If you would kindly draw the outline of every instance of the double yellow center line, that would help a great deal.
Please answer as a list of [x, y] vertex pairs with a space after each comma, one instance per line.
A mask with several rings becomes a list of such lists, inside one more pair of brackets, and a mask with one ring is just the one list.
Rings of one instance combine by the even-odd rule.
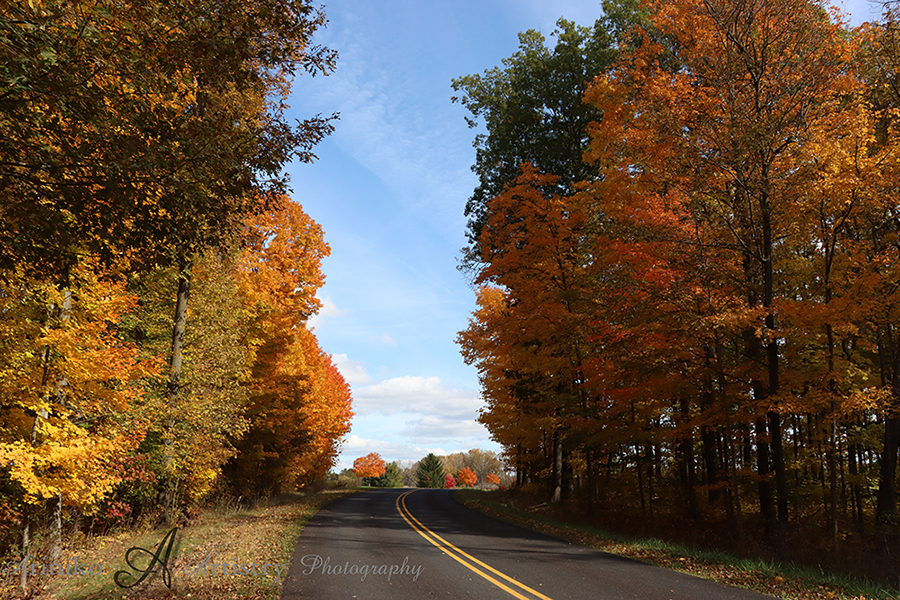
[[[396, 505], [398, 512], [412, 529], [446, 554], [464, 566], [520, 600], [532, 600], [537, 597], [543, 600], [551, 600], [550, 598], [495, 569], [458, 548], [433, 532], [415, 518], [406, 506], [406, 497], [416, 490], [412, 490], [404, 493], [397, 498]], [[515, 586], [532, 596], [525, 595], [510, 586]]]

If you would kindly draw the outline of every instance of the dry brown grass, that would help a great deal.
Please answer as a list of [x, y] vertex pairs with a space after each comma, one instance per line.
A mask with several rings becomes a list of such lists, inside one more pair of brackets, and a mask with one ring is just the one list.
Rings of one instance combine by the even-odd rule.
[[[13, 589], [18, 577], [7, 575], [0, 582], [0, 598], [18, 598], [56, 600], [105, 600], [189, 598], [193, 600], [275, 600], [280, 598], [283, 580], [296, 540], [309, 518], [326, 503], [353, 492], [333, 491], [287, 496], [252, 507], [222, 505], [204, 510], [195, 523], [178, 530], [175, 545], [168, 563], [172, 578], [172, 588], [167, 588], [158, 573], [131, 590], [120, 588], [113, 582], [113, 573], [126, 568], [125, 553], [134, 546], [152, 550], [164, 537], [169, 530], [125, 531], [92, 539], [77, 535], [68, 541], [64, 550], [63, 565], [67, 559], [70, 568], [76, 556], [79, 565], [99, 565], [104, 568], [102, 574], [38, 576], [32, 578], [28, 593], [24, 595]], [[143, 568], [149, 563], [149, 556], [137, 556], [137, 565]]]

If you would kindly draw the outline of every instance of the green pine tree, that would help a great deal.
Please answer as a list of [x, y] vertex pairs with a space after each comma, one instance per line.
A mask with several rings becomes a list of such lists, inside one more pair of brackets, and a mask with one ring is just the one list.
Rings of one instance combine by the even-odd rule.
[[439, 458], [430, 452], [420, 463], [417, 470], [417, 486], [421, 488], [444, 488], [445, 475], [443, 466]]
[[368, 477], [364, 478], [364, 484], [371, 487], [390, 488], [399, 487], [401, 483], [403, 473], [396, 461], [385, 464], [385, 473], [378, 477]]

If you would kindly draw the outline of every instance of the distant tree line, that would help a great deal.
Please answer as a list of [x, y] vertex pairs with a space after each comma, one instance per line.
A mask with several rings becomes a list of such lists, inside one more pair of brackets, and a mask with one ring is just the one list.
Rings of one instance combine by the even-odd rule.
[[509, 479], [503, 463], [495, 452], [473, 449], [467, 452], [462, 452], [444, 456], [437, 456], [431, 453], [419, 461], [394, 461], [386, 463], [377, 452], [355, 460], [353, 468], [344, 470], [330, 478], [333, 485], [344, 487], [355, 487], [361, 485], [373, 487], [410, 487], [443, 488], [447, 486], [449, 476], [453, 478], [453, 486], [462, 485], [469, 487], [482, 486], [490, 488], [509, 484]]

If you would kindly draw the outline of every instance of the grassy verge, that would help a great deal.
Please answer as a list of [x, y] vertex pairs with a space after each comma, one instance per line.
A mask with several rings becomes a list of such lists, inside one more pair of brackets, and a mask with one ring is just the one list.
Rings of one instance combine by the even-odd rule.
[[[309, 518], [329, 501], [354, 492], [336, 491], [305, 495], [297, 494], [251, 508], [229, 505], [219, 506], [205, 510], [196, 523], [178, 530], [168, 563], [173, 587], [167, 588], [158, 573], [131, 589], [120, 588], [112, 581], [116, 571], [127, 570], [125, 555], [130, 548], [139, 547], [155, 552], [155, 548], [168, 532], [167, 528], [151, 531], [127, 531], [90, 540], [69, 540], [60, 564], [70, 567], [68, 574], [41, 577], [40, 571], [30, 580], [34, 585], [27, 598], [54, 600], [105, 600], [189, 598], [193, 600], [276, 600], [280, 598], [282, 585], [296, 540]], [[8, 574], [0, 583], [0, 597], [16, 597], [10, 587], [18, 579]], [[132, 555], [132, 562], [143, 570], [150, 563], [150, 555], [138, 552]], [[76, 576], [73, 562], [76, 558], [82, 574]]]
[[611, 533], [597, 528], [563, 521], [545, 515], [546, 504], [516, 505], [509, 493], [472, 490], [458, 490], [455, 497], [464, 504], [481, 512], [526, 528], [582, 545], [727, 584], [752, 590], [787, 600], [898, 600], [900, 591], [845, 576], [758, 559], [743, 559], [721, 552], [697, 550], [656, 539], [638, 539]]

